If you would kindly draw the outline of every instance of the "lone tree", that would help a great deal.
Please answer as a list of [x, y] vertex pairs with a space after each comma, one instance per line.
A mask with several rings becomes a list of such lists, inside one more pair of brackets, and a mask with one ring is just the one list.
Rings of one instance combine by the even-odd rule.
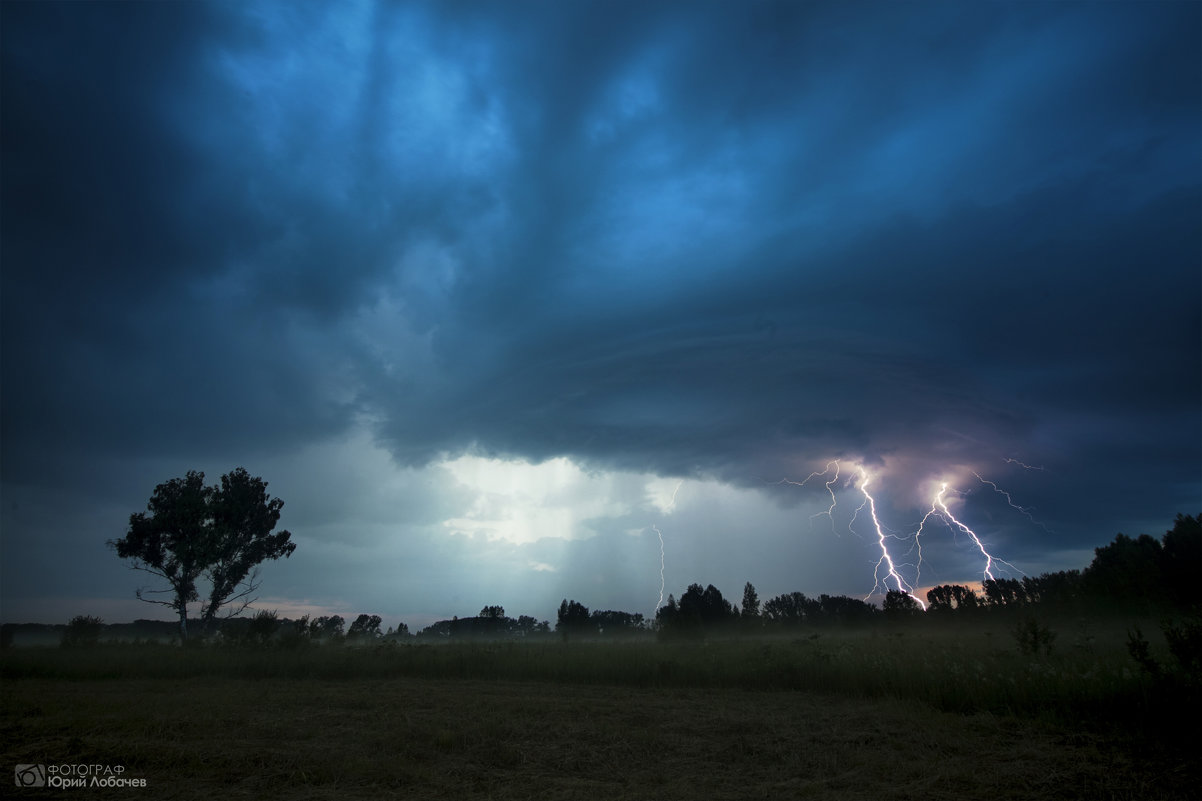
[[[136, 595], [141, 600], [170, 607], [179, 615], [181, 639], [188, 640], [188, 604], [201, 600], [200, 615], [203, 630], [208, 630], [220, 609], [227, 608], [226, 618], [244, 611], [257, 598], [251, 597], [258, 587], [259, 564], [265, 560], [288, 556], [296, 549], [286, 529], [273, 534], [284, 501], [270, 498], [266, 492], [267, 483], [240, 467], [221, 477], [220, 486], [204, 486], [204, 472], [189, 471], [185, 477], [173, 479], [156, 486], [146, 511], [131, 515], [128, 532], [123, 538], [107, 541], [120, 558], [132, 560], [130, 566], [163, 579], [169, 586], [159, 589], [138, 588]], [[202, 600], [198, 583], [203, 580], [209, 587], [208, 596]], [[169, 596], [170, 600], [150, 596]]]

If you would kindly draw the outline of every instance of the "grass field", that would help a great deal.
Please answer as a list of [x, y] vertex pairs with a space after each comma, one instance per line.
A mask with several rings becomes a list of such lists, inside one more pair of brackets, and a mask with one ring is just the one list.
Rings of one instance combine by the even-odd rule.
[[[678, 643], [524, 643], [273, 650], [113, 646], [90, 649], [10, 649], [2, 655], [2, 749], [7, 763], [119, 764], [148, 787], [104, 790], [102, 795], [154, 798], [665, 798], [1182, 799], [1198, 797], [1198, 694], [1191, 676], [1167, 684], [1143, 674], [1112, 631], [1065, 622], [1052, 654], [1022, 656], [1005, 630], [880, 630], [808, 633], [790, 638]], [[18, 789], [20, 797], [91, 797], [97, 790]]]

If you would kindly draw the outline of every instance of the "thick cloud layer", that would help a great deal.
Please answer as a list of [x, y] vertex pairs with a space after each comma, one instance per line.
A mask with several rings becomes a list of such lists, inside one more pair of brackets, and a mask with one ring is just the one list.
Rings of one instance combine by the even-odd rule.
[[[9, 498], [63, 492], [74, 515], [90, 504], [141, 502], [159, 470], [273, 460], [368, 430], [401, 469], [419, 469], [466, 452], [537, 462], [562, 456], [595, 470], [703, 478], [751, 488], [843, 458], [887, 472], [898, 509], [919, 507], [918, 488], [940, 473], [999, 475], [1021, 487], [1052, 531], [1011, 532], [1027, 552], [1094, 547], [1122, 528], [1160, 525], [1202, 504], [1202, 73], [1202, 9], [1195, 3], [661, 3], [4, 4], [1, 110], [3, 116], [2, 477]], [[4, 548], [18, 552], [35, 539], [8, 506]], [[1047, 468], [1036, 475], [1006, 458]]]

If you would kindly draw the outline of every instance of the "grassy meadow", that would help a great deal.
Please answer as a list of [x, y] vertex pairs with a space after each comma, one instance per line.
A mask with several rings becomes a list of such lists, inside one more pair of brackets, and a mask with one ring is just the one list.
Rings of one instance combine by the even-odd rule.
[[[1199, 782], [1199, 676], [1174, 669], [1154, 620], [1141, 627], [1163, 672], [1156, 674], [1132, 659], [1127, 646], [1130, 621], [1067, 619], [1051, 622], [1052, 648], [1024, 654], [1010, 625], [956, 625], [797, 630], [780, 637], [739, 637], [681, 642], [513, 642], [428, 645], [315, 646], [293, 649], [103, 645], [92, 648], [9, 648], [0, 661], [3, 752], [8, 763], [119, 763], [148, 787], [104, 790], [111, 796], [141, 793], [148, 798], [630, 798], [994, 798], [1183, 799], [1196, 797]], [[20, 797], [82, 796], [78, 790], [17, 789]]]

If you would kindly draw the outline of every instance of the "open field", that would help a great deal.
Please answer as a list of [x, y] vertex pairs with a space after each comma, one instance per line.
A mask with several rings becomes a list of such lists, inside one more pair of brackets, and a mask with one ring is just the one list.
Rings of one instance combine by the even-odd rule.
[[[6, 763], [121, 764], [148, 787], [106, 790], [105, 795], [153, 798], [699, 798], [1191, 798], [1200, 781], [1198, 760], [1184, 738], [1197, 735], [1197, 692], [1166, 702], [1163, 686], [1143, 676], [1116, 639], [1102, 635], [1039, 657], [1021, 657], [1000, 632], [874, 632], [810, 634], [797, 638], [666, 644], [643, 642], [621, 644], [529, 643], [282, 650], [186, 649], [148, 646], [9, 650], [2, 656], [3, 751]], [[21, 797], [84, 797], [79, 790], [20, 789]]]

